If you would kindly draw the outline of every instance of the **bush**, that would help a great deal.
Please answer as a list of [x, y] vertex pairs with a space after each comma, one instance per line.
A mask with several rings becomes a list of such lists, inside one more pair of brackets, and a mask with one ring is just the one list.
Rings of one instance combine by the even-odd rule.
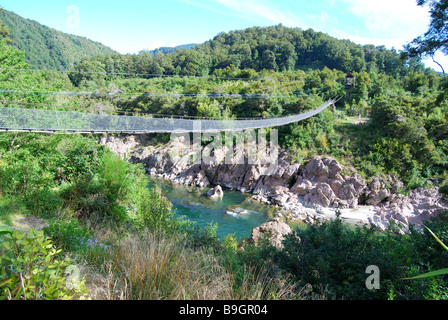
[[80, 227], [77, 220], [72, 220], [68, 221], [52, 221], [48, 226], [43, 229], [44, 233], [51, 238], [56, 247], [63, 249], [65, 251], [83, 251], [87, 249], [88, 244], [87, 240], [93, 236], [93, 232], [86, 227]]
[[442, 195], [446, 198], [448, 198], [448, 183], [446, 184], [441, 187], [440, 188], [439, 190]]
[[72, 184], [68, 184], [63, 187], [60, 193], [61, 198], [62, 198], [67, 209], [74, 215], [82, 219], [101, 220], [110, 215], [111, 215], [113, 204], [107, 196], [107, 192], [102, 182], [97, 175], [86, 174], [78, 177]]
[[324, 223], [320, 226], [313, 225], [306, 229], [298, 231], [299, 237], [287, 236], [284, 242], [284, 250], [273, 255], [280, 268], [293, 274], [300, 287], [309, 284], [315, 288], [325, 288], [325, 295], [331, 299], [385, 299], [387, 295], [387, 286], [382, 285], [380, 290], [367, 290], [365, 284], [367, 276], [365, 270], [370, 264], [380, 267], [382, 284], [384, 279], [400, 279], [400, 263], [396, 261], [394, 250], [400, 250], [401, 255], [406, 256], [410, 248], [402, 245], [387, 236], [379, 237], [373, 228], [358, 228], [351, 230], [339, 220]]
[[79, 281], [75, 276], [72, 280], [69, 273], [76, 270], [76, 266], [72, 265], [70, 259], [58, 260], [55, 256], [61, 251], [55, 249], [51, 241], [43, 233], [32, 230], [27, 234], [23, 234], [16, 231], [8, 232], [5, 234], [0, 234], [0, 298], [14, 300], [64, 300], [80, 298], [84, 298], [87, 291], [83, 280]]
[[171, 210], [172, 206], [168, 199], [163, 196], [160, 189], [157, 187], [149, 188], [145, 187], [139, 189], [139, 198], [136, 216], [138, 223], [140, 227], [156, 233], [166, 233], [170, 231], [172, 232], [175, 227], [175, 224], [172, 218], [174, 214]]

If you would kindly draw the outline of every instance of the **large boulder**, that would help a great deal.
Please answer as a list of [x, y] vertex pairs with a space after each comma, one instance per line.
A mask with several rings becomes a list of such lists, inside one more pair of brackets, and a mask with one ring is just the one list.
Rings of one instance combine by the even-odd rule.
[[318, 181], [323, 182], [329, 179], [334, 179], [338, 177], [342, 171], [342, 167], [334, 158], [326, 156], [316, 156], [309, 161], [305, 166], [303, 170], [303, 176], [308, 179], [312, 181]]
[[353, 173], [349, 176], [344, 177], [341, 175], [343, 168], [334, 158], [327, 156], [315, 156], [301, 169], [301, 173], [293, 185], [290, 189], [291, 192], [303, 198], [306, 205], [310, 206], [319, 205], [325, 207], [350, 208], [357, 208], [359, 196], [364, 192], [366, 186], [364, 181], [360, 175]]
[[373, 177], [367, 186], [365, 194], [366, 196], [366, 204], [371, 205], [378, 205], [381, 203], [386, 202], [391, 195], [396, 193], [401, 189], [403, 189], [404, 185], [395, 175], [391, 174], [390, 175], [379, 177], [381, 176], [377, 176]]
[[207, 196], [210, 198], [215, 199], [219, 199], [223, 198], [224, 194], [223, 190], [222, 189], [219, 185], [211, 189], [207, 192]]
[[274, 246], [278, 248], [282, 248], [283, 246], [282, 242], [283, 242], [285, 236], [293, 232], [293, 231], [289, 225], [283, 222], [278, 219], [275, 219], [268, 221], [257, 227], [253, 229], [250, 237], [249, 242], [253, 243], [257, 243], [260, 239], [265, 238]]

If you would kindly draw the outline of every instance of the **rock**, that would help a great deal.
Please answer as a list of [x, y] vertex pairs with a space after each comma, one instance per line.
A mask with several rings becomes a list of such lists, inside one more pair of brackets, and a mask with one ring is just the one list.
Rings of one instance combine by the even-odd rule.
[[312, 158], [305, 167], [303, 171], [303, 176], [312, 181], [325, 181], [329, 179], [334, 179], [342, 170], [342, 168], [338, 162], [334, 158], [326, 156], [322, 157], [317, 155], [316, 157]]
[[299, 177], [296, 182], [291, 188], [290, 191], [300, 196], [304, 196], [312, 189], [313, 185], [309, 180]]
[[215, 199], [222, 199], [224, 195], [224, 193], [220, 185], [217, 186], [211, 189], [207, 192], [207, 196], [210, 198]]
[[131, 135], [117, 136], [106, 135], [102, 135], [99, 140], [97, 144], [106, 146], [114, 153], [123, 159], [128, 159], [132, 152], [136, 147], [145, 143], [146, 141], [144, 137], [140, 137]]
[[[148, 173], [160, 176], [175, 182], [187, 185], [206, 187], [212, 185], [221, 186], [253, 194], [253, 199], [269, 204], [275, 205], [294, 213], [294, 217], [317, 221], [320, 217], [308, 216], [302, 207], [303, 204], [309, 208], [330, 207], [342, 209], [357, 208], [360, 197], [365, 204], [374, 206], [376, 214], [371, 219], [370, 223], [381, 229], [386, 228], [391, 220], [404, 227], [408, 224], [420, 225], [427, 219], [448, 210], [448, 205], [439, 194], [437, 187], [413, 190], [407, 196], [403, 195], [404, 185], [395, 175], [383, 175], [374, 177], [368, 184], [350, 167], [342, 167], [334, 158], [327, 156], [314, 156], [306, 165], [291, 164], [289, 152], [280, 150], [276, 167], [268, 162], [249, 163], [246, 157], [243, 162], [233, 157], [230, 163], [223, 163], [227, 150], [225, 146], [214, 150], [214, 156], [211, 160], [197, 163], [192, 162], [193, 151], [188, 151], [185, 137], [174, 138], [170, 144], [153, 146], [146, 135], [124, 135], [122, 136], [102, 136], [99, 140], [99, 144], [108, 146], [113, 152], [133, 163], [143, 163]], [[219, 198], [223, 196], [222, 188], [209, 190], [210, 197]], [[288, 213], [282, 216], [288, 218]]]
[[253, 229], [250, 237], [249, 242], [253, 243], [257, 243], [260, 239], [264, 238], [268, 239], [270, 243], [274, 246], [278, 248], [282, 248], [283, 246], [282, 242], [285, 236], [293, 232], [293, 230], [287, 224], [283, 222], [278, 219], [274, 219], [269, 221], [268, 221], [257, 227]]
[[366, 189], [365, 193], [367, 198], [366, 200], [366, 204], [371, 205], [378, 205], [383, 202], [387, 200], [388, 197], [395, 193], [399, 190], [404, 188], [404, 185], [395, 175], [391, 174], [384, 177], [376, 176], [372, 178]]
[[267, 196], [271, 203], [276, 204], [280, 206], [282, 206], [286, 203], [290, 196], [289, 189], [286, 187], [280, 186], [278, 186], [273, 188], [268, 192]]
[[387, 189], [383, 189], [381, 190], [380, 190], [376, 193], [372, 193], [368, 199], [366, 200], [366, 204], [371, 205], [377, 205], [383, 201], [388, 197], [391, 195]]
[[309, 161], [303, 168], [295, 183], [291, 188], [290, 191], [304, 198], [304, 202], [309, 206], [317, 204], [327, 207], [348, 208], [356, 208], [358, 204], [358, 197], [363, 193], [366, 186], [364, 181], [361, 176], [354, 173], [351, 176], [344, 178], [341, 174], [343, 168], [334, 158], [326, 156], [316, 156]]
[[[276, 187], [284, 187], [288, 188], [290, 182], [296, 179], [297, 173], [300, 165], [296, 163], [292, 164], [287, 159], [287, 153], [283, 153], [279, 155], [278, 165], [272, 173], [268, 175], [261, 175], [261, 177], [258, 181], [256, 186], [252, 189], [254, 194], [263, 193], [267, 193], [272, 189]], [[261, 172], [265, 174], [264, 170]], [[266, 166], [264, 169], [268, 168]]]
[[402, 194], [395, 194], [391, 193], [386, 202], [380, 204], [375, 207], [376, 213], [373, 224], [383, 230], [392, 222], [402, 226], [403, 230], [407, 232], [409, 224], [413, 224], [417, 228], [421, 228], [426, 220], [448, 210], [448, 205], [441, 196], [437, 187], [427, 188], [418, 188], [410, 192], [409, 197]]

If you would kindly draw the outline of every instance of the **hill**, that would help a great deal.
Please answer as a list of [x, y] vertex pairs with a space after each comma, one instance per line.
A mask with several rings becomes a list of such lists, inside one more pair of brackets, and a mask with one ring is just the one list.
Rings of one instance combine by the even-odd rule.
[[[423, 63], [419, 59], [407, 60], [402, 59], [399, 51], [388, 49], [384, 46], [360, 45], [347, 40], [334, 38], [324, 33], [315, 31], [311, 29], [289, 28], [278, 25], [269, 27], [255, 27], [246, 29], [220, 33], [213, 38], [201, 44], [193, 46], [170, 48], [161, 48], [151, 51], [143, 51], [136, 55], [124, 55], [113, 57], [114, 61], [118, 59], [120, 72], [127, 72], [175, 74], [194, 76], [214, 75], [221, 76], [237, 76], [243, 69], [246, 77], [255, 71], [270, 70], [274, 72], [287, 72], [299, 70], [321, 70], [325, 67], [346, 72], [363, 72], [384, 73], [396, 78], [404, 76], [410, 72], [422, 72], [425, 68]], [[99, 62], [104, 65], [107, 57], [96, 56], [88, 60]], [[157, 57], [157, 53], [164, 54]]]
[[189, 44], [186, 44], [173, 47], [162, 47], [152, 50], [148, 51], [152, 54], [155, 55], [159, 53], [166, 54], [172, 53], [178, 50], [187, 49], [191, 49], [197, 46], [197, 44], [193, 43]]
[[280, 25], [267, 27], [256, 27], [220, 33], [210, 40], [197, 46], [197, 50], [210, 57], [212, 69], [225, 68], [232, 65], [239, 69], [251, 68], [257, 71], [264, 69], [283, 72], [299, 69], [303, 70], [328, 68], [340, 70], [346, 72], [382, 72], [395, 76], [403, 75], [410, 67], [422, 68], [424, 66], [418, 61], [403, 61], [398, 51], [388, 49], [384, 46], [360, 45], [348, 40], [335, 38], [327, 34], [310, 29], [290, 28]]
[[35, 21], [23, 18], [16, 14], [3, 9], [0, 13], [0, 19], [9, 30], [9, 37], [13, 41], [13, 45], [25, 53], [25, 59], [31, 68], [66, 70], [71, 68], [82, 59], [98, 55], [104, 55], [116, 53], [114, 50], [102, 44], [83, 37], [67, 34], [45, 26]]

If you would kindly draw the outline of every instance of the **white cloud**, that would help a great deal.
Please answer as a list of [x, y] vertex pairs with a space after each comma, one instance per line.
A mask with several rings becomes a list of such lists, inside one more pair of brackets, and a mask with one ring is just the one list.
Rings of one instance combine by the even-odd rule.
[[289, 27], [305, 27], [300, 25], [300, 20], [289, 11], [286, 14], [277, 9], [272, 8], [261, 1], [249, 0], [213, 0], [217, 3], [224, 6], [233, 11], [238, 13], [243, 14], [243, 17], [248, 18], [260, 17], [268, 20], [275, 24], [282, 24]]
[[328, 29], [328, 25], [329, 26], [337, 25], [338, 21], [337, 17], [329, 15], [326, 11], [322, 10], [320, 14], [316, 15], [317, 14], [306, 14], [306, 17], [311, 21], [313, 21], [313, 27], [311, 27], [315, 30], [321, 30]]
[[156, 41], [153, 41], [149, 47], [150, 50], [155, 49], [162, 47], [167, 46], [166, 43], [166, 42], [158, 40], [154, 40]]
[[427, 30], [429, 22], [429, 17], [428, 8], [417, 6], [416, 0], [377, 0], [373, 1], [369, 0], [341, 0], [350, 6], [350, 11], [355, 15], [365, 20], [365, 25], [371, 34], [381, 37], [393, 34], [393, 38], [401, 38], [410, 41]]

